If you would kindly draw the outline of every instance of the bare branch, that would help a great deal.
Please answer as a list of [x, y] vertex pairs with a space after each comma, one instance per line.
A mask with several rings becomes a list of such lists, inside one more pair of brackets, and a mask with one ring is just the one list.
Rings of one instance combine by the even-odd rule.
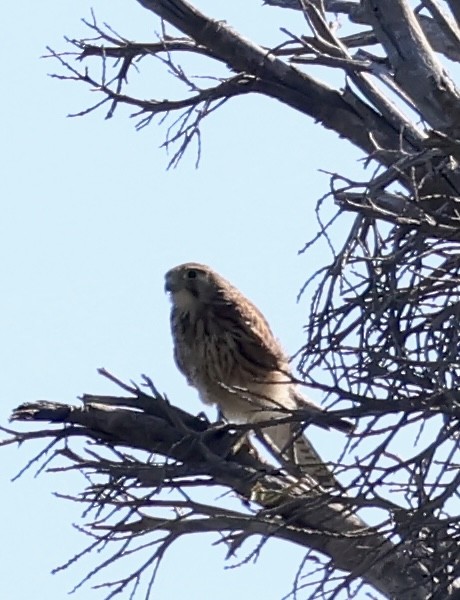
[[458, 124], [460, 120], [460, 94], [434, 54], [419, 24], [405, 0], [389, 0], [384, 5], [373, 0], [364, 0], [363, 5], [366, 9], [368, 18], [379, 41], [386, 50], [393, 69], [395, 82], [413, 99], [415, 104], [433, 128], [458, 136], [460, 132]]
[[[148, 396], [138, 390], [133, 397], [118, 397], [84, 396], [84, 406], [80, 408], [44, 402], [22, 405], [13, 412], [12, 420], [63, 422], [84, 432], [91, 431], [93, 439], [99, 438], [102, 448], [112, 449], [120, 458], [114, 462], [92, 452], [91, 460], [86, 459], [66, 447], [60, 455], [68, 459], [79, 470], [108, 476], [107, 483], [94, 485], [74, 500], [88, 505], [90, 510], [103, 511], [110, 515], [124, 511], [125, 516], [115, 524], [100, 518], [90, 526], [91, 535], [98, 541], [96, 545], [113, 540], [132, 540], [164, 530], [168, 536], [159, 539], [155, 562], [171, 543], [183, 534], [202, 531], [229, 532], [239, 540], [242, 531], [245, 537], [256, 535], [279, 538], [319, 550], [332, 558], [337, 567], [352, 573], [351, 577], [362, 577], [388, 597], [396, 596], [403, 589], [411, 589], [414, 598], [426, 598], [426, 576], [424, 567], [412, 558], [407, 560], [407, 550], [399, 549], [374, 528], [368, 526], [353, 512], [353, 499], [327, 495], [307, 480], [297, 480], [262, 461], [252, 447], [241, 443], [241, 434], [219, 429], [208, 429], [205, 422], [173, 407], [162, 398]], [[188, 494], [194, 487], [189, 477], [195, 477], [195, 488], [210, 483], [232, 489], [251, 506], [259, 505], [259, 509], [249, 515], [193, 501]], [[165, 456], [176, 463], [162, 466], [128, 457], [124, 448], [131, 448]], [[154, 498], [163, 488], [181, 490], [184, 474], [188, 475], [186, 499], [169, 498], [165, 502]], [[168, 508], [178, 511], [174, 519], [147, 515], [146, 510]], [[125, 581], [114, 582], [115, 589], [120, 590], [139, 579], [140, 570]], [[127, 546], [114, 557], [119, 559], [129, 551]], [[23, 442], [29, 434], [17, 434]], [[56, 430], [55, 435], [62, 438], [62, 430]], [[104, 562], [87, 579], [104, 567]], [[402, 560], [407, 568], [401, 568]]]

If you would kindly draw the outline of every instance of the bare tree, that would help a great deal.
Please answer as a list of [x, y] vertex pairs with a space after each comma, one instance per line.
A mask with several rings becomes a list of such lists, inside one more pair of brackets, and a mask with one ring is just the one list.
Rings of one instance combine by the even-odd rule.
[[[299, 367], [305, 382], [326, 392], [330, 401], [347, 400], [349, 405], [336, 413], [357, 420], [359, 428], [348, 444], [354, 462], [343, 453], [336, 470], [346, 484], [346, 491], [326, 492], [307, 478], [297, 479], [275, 463], [263, 459], [244, 437], [248, 427], [213, 426], [174, 407], [146, 380], [150, 393], [114, 380], [130, 394], [125, 397], [85, 396], [82, 408], [43, 402], [17, 407], [12, 419], [50, 421], [58, 426], [23, 433], [7, 429], [4, 444], [49, 437], [52, 458], [62, 461], [50, 470], [73, 468], [85, 474], [90, 483], [77, 498], [95, 518], [86, 530], [93, 538], [87, 552], [113, 544], [112, 562], [139, 551], [139, 568], [125, 578], [107, 583], [107, 599], [124, 591], [134, 593], [143, 575], [149, 578], [147, 596], [162, 557], [173, 542], [187, 533], [218, 532], [232, 553], [249, 537], [282, 538], [309, 550], [300, 572], [317, 569], [318, 552], [322, 557], [323, 579], [309, 591], [309, 598], [332, 598], [366, 584], [382, 597], [433, 600], [458, 597], [459, 544], [458, 451], [459, 400], [460, 236], [460, 93], [448, 73], [460, 60], [460, 9], [457, 1], [422, 0], [416, 8], [407, 1], [266, 0], [266, 4], [296, 11], [307, 33], [300, 36], [282, 28], [278, 46], [267, 49], [239, 34], [224, 22], [213, 20], [183, 0], [139, 0], [143, 7], [161, 17], [162, 33], [156, 41], [134, 42], [92, 20], [87, 22], [92, 38], [68, 41], [76, 52], [76, 62], [67, 53], [49, 51], [64, 69], [55, 77], [80, 82], [100, 91], [101, 101], [78, 114], [82, 115], [107, 104], [109, 118], [123, 104], [134, 107], [138, 127], [169, 118], [165, 147], [174, 149], [170, 165], [175, 167], [193, 141], [201, 148], [200, 125], [206, 117], [235, 96], [258, 93], [277, 100], [338, 133], [364, 152], [368, 176], [357, 182], [338, 172], [331, 175], [329, 192], [317, 202], [318, 236], [304, 247], [306, 252], [322, 239], [328, 242], [333, 259], [304, 284], [314, 290]], [[149, 100], [129, 95], [132, 69], [141, 69], [147, 61], [156, 61], [185, 86], [181, 100]], [[205, 88], [202, 80], [188, 75], [178, 62], [182, 53], [191, 53], [206, 66], [214, 62], [225, 73]], [[198, 502], [196, 492], [216, 486], [235, 491], [242, 504], [235, 509]], [[346, 74], [344, 89], [333, 88], [309, 75], [309, 65], [318, 65]], [[335, 230], [345, 210], [356, 215], [343, 247], [334, 247]], [[330, 199], [336, 204], [337, 214], [324, 224], [321, 214]], [[98, 442], [99, 450], [82, 449], [72, 441], [81, 438]], [[362, 508], [376, 509], [376, 521], [371, 527], [361, 517]], [[314, 372], [319, 365], [329, 373], [329, 381], [318, 383]], [[99, 58], [99, 71], [80, 67], [89, 57]], [[102, 561], [84, 580], [104, 570], [109, 561]], [[184, 35], [168, 34], [168, 23]], [[292, 417], [308, 425], [301, 413]], [[341, 36], [339, 25], [351, 31]]]

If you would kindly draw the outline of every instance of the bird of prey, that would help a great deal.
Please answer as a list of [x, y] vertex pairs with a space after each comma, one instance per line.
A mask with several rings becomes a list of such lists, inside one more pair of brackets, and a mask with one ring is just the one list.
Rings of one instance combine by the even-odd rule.
[[[304, 435], [299, 421], [286, 422], [293, 410], [302, 408], [310, 421], [326, 428], [332, 427], [349, 433], [354, 426], [348, 421], [329, 414], [300, 393], [294, 382], [287, 357], [261, 312], [233, 285], [205, 264], [185, 263], [168, 270], [165, 277], [165, 290], [169, 292], [172, 305], [171, 326], [176, 364], [191, 386], [196, 387], [203, 403], [216, 405], [226, 420], [235, 423], [264, 424], [261, 431], [268, 445], [282, 456], [285, 461], [295, 464], [300, 474], [307, 474], [324, 488], [338, 487], [335, 477]], [[285, 420], [277, 425], [276, 420]]]

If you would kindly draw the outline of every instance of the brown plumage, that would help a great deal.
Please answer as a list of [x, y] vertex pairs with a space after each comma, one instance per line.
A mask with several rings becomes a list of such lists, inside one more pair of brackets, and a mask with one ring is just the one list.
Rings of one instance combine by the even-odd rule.
[[[330, 415], [326, 420], [327, 413], [301, 394], [293, 382], [287, 358], [263, 315], [237, 288], [207, 266], [196, 263], [186, 263], [169, 270], [165, 277], [165, 288], [170, 294], [172, 304], [171, 321], [175, 361], [189, 383], [198, 390], [201, 400], [207, 404], [216, 404], [226, 419], [231, 422], [254, 423], [289, 417], [291, 410], [306, 409], [313, 423], [315, 415], [322, 415], [319, 425], [349, 431], [353, 428], [350, 422]], [[268, 443], [289, 460], [293, 461], [303, 473], [307, 473], [324, 487], [338, 487], [334, 476], [305, 437], [299, 434], [299, 423], [284, 423], [263, 428], [263, 433]]]

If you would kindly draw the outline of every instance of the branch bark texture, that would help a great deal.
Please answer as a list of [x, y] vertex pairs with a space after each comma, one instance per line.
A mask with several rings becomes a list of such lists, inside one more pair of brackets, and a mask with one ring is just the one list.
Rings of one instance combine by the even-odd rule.
[[[404, 544], [396, 545], [377, 529], [369, 526], [356, 514], [352, 499], [329, 496], [315, 487], [307, 480], [297, 480], [264, 462], [249, 443], [241, 444], [241, 433], [233, 433], [226, 428], [210, 429], [206, 422], [175, 408], [160, 397], [151, 397], [139, 392], [134, 397], [106, 397], [87, 395], [83, 397], [84, 405], [79, 407], [47, 402], [39, 402], [20, 406], [13, 413], [12, 420], [60, 423], [71, 428], [72, 435], [97, 441], [102, 446], [114, 447], [119, 455], [127, 450], [142, 450], [168, 458], [169, 469], [164, 469], [162, 485], [169, 486], [176, 475], [173, 465], [180, 470], [180, 480], [186, 475], [197, 478], [197, 486], [216, 485], [232, 490], [246, 502], [259, 507], [258, 514], [250, 519], [241, 514], [238, 528], [248, 536], [256, 533], [286, 540], [323, 553], [331, 559], [336, 568], [349, 572], [350, 580], [361, 578], [387, 598], [400, 598], [409, 592], [412, 599], [427, 599], [430, 585], [423, 562], [412, 558]], [[115, 465], [98, 461], [80, 462], [82, 472], [87, 467], [118, 479], [124, 474], [134, 479], [130, 486], [159, 484], [157, 467], [131, 465], [128, 460]], [[208, 524], [192, 522], [187, 528], [187, 532], [232, 530], [232, 519], [216, 516], [220, 509], [215, 506], [214, 520]], [[158, 529], [159, 521], [143, 518], [135, 524], [117, 525], [117, 531], [134, 530], [139, 533]], [[45, 429], [45, 436], [66, 440], [66, 430], [56, 429], [53, 433]], [[169, 525], [161, 518], [163, 530], [179, 526], [173, 520]], [[28, 433], [17, 434], [16, 441], [22, 442], [28, 439]], [[64, 455], [76, 461], [76, 456], [66, 449]], [[101, 494], [100, 509], [105, 506]], [[202, 477], [209, 478], [202, 484]]]

